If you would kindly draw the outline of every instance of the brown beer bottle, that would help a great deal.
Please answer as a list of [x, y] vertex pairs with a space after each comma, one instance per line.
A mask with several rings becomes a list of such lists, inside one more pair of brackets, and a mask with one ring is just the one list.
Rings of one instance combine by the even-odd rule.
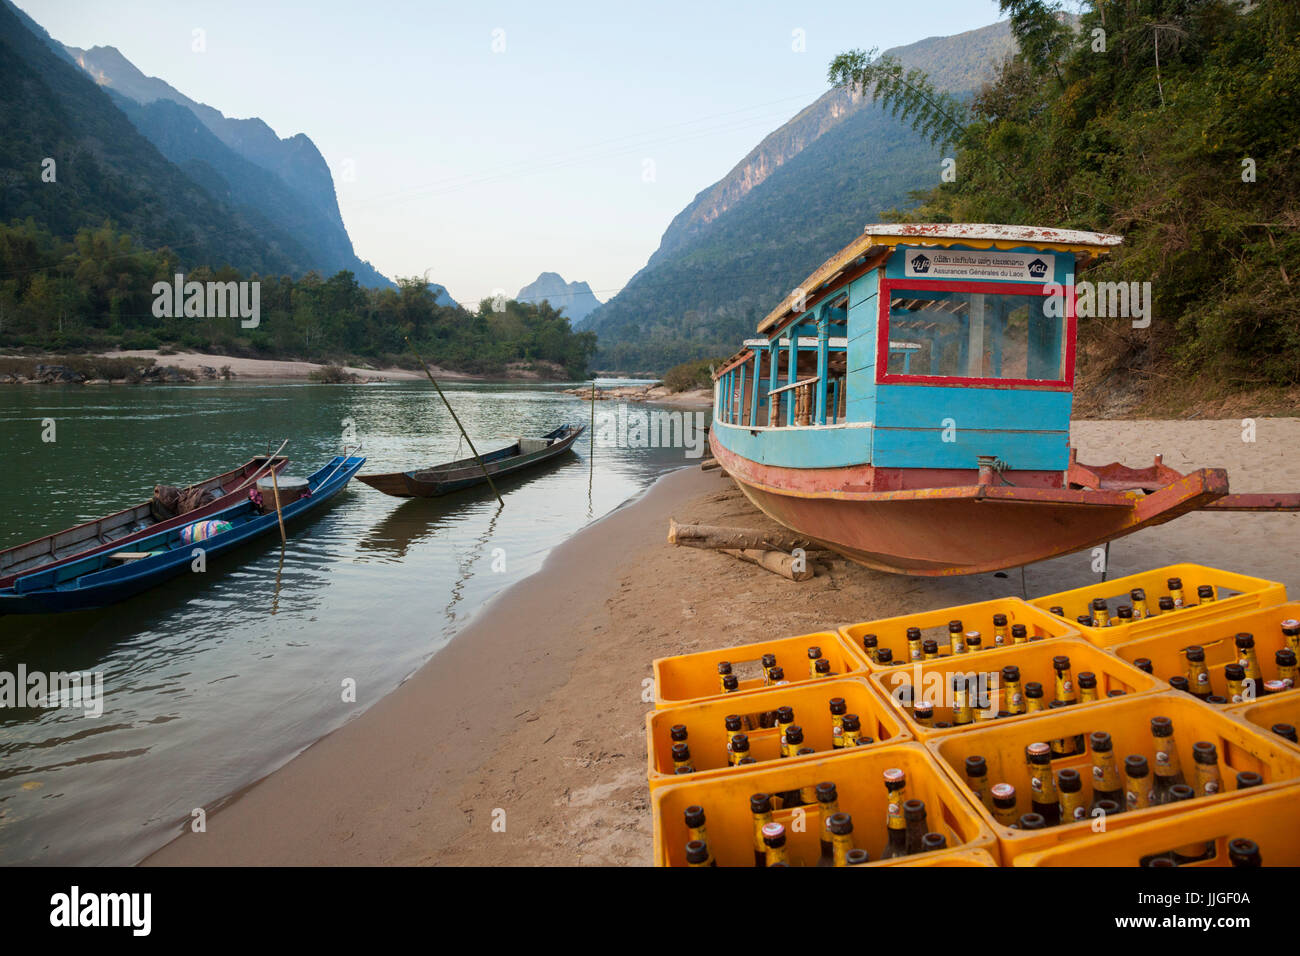
[[1198, 599], [1201, 604], [1213, 603], [1216, 599], [1216, 595], [1214, 587], [1207, 585], [1202, 585], [1197, 588]]
[[1232, 867], [1262, 867], [1260, 850], [1256, 842], [1243, 838], [1238, 838], [1230, 841], [1228, 845], [1229, 859]]
[[1111, 801], [1122, 808], [1125, 802], [1124, 789], [1120, 781], [1113, 748], [1113, 743], [1110, 733], [1103, 731], [1093, 731], [1088, 737], [1093, 759], [1092, 778], [1093, 809], [1102, 801]]
[[849, 866], [848, 855], [853, 848], [853, 824], [850, 814], [842, 812], [837, 812], [828, 817], [827, 828], [831, 835], [833, 847], [833, 862], [835, 867]]
[[1272, 732], [1294, 743], [1300, 742], [1297, 738], [1297, 731], [1294, 725], [1287, 723], [1278, 722], [1271, 726]]
[[731, 766], [738, 766], [748, 758], [752, 763], [754, 758], [749, 755], [750, 747], [748, 735], [744, 733], [738, 733], [731, 736], [729, 744], [729, 758]]
[[994, 633], [993, 644], [994, 647], [1003, 647], [1010, 643], [1008, 631], [1008, 620], [1005, 614], [996, 612], [993, 616]]
[[1183, 585], [1181, 579], [1177, 577], [1172, 577], [1167, 580], [1167, 586], [1170, 592], [1169, 596], [1174, 608], [1181, 609], [1184, 605]]
[[1172, 721], [1168, 717], [1158, 716], [1151, 719], [1150, 724], [1155, 750], [1154, 804], [1160, 805], [1170, 802], [1170, 792], [1173, 786], [1186, 784], [1181, 770]]
[[1216, 745], [1211, 742], [1200, 741], [1193, 744], [1193, 756], [1195, 776], [1194, 792], [1198, 797], [1214, 796], [1223, 790]]
[[1059, 606], [1051, 606], [1048, 612], [1058, 617], [1065, 618], [1065, 613], [1063, 607]]
[[933, 639], [925, 639], [922, 645], [924, 660], [934, 660], [939, 658], [938, 642]]
[[846, 855], [846, 866], [858, 866], [869, 862], [869, 855], [867, 851], [863, 849], [854, 847]]
[[[1175, 865], [1182, 866], [1212, 858], [1215, 852], [1213, 841], [1199, 841], [1175, 849], [1170, 854]], [[1170, 802], [1175, 802], [1193, 799], [1195, 795], [1193, 788], [1186, 784], [1179, 784], [1170, 788]]]
[[967, 784], [975, 795], [976, 799], [992, 811], [992, 796], [989, 791], [987, 762], [983, 756], [973, 755], [965, 758], [964, 767]]
[[773, 810], [771, 794], [761, 792], [751, 795], [750, 799], [751, 813], [753, 820], [753, 835], [755, 866], [762, 867], [766, 865], [766, 854], [767, 848], [763, 838], [763, 828], [769, 823], [773, 822]]
[[1153, 674], [1153, 665], [1149, 658], [1141, 657], [1143, 658], [1138, 658], [1133, 661], [1134, 666], [1148, 674]]
[[726, 661], [722, 661], [717, 664], [717, 671], [721, 686], [723, 692], [727, 692], [726, 679], [728, 676], [732, 676], [732, 666], [730, 662]]
[[1004, 693], [1004, 708], [1009, 715], [1018, 715], [1025, 712], [1025, 699], [1021, 684], [1021, 676], [1019, 667], [1012, 665], [1007, 665], [1002, 668], [1001, 677]]
[[1077, 677], [1077, 683], [1080, 703], [1094, 702], [1098, 700], [1097, 683], [1097, 679], [1095, 673], [1088, 671], [1083, 671]]
[[728, 674], [722, 678], [722, 688], [724, 693], [735, 693], [739, 688], [738, 678], [734, 675]]
[[1280, 622], [1280, 626], [1285, 644], [1297, 657], [1300, 657], [1300, 620], [1288, 618]]
[[815, 678], [823, 678], [832, 676], [831, 664], [829, 660], [823, 657], [815, 661], [813, 669]]
[[1257, 696], [1262, 684], [1263, 678], [1255, 647], [1255, 641], [1252, 633], [1242, 632], [1235, 635], [1234, 640], [1239, 664], [1244, 668], [1246, 679], [1252, 681]]
[[1166, 596], [1159, 597], [1158, 606], [1160, 615], [1171, 613], [1178, 609], [1172, 597]]
[[1252, 771], [1239, 771], [1236, 777], [1237, 789], [1245, 789], [1263, 785], [1263, 779], [1259, 773]]
[[922, 842], [928, 830], [926, 806], [923, 801], [914, 798], [904, 801], [903, 808], [905, 823], [905, 855], [913, 855], [924, 852]]
[[688, 867], [703, 867], [716, 866], [716, 862], [712, 857], [708, 846], [701, 841], [693, 840], [685, 844], [686, 861]]
[[1110, 615], [1107, 601], [1103, 598], [1098, 597], [1092, 600], [1091, 605], [1091, 615], [1094, 622], [1094, 626], [1101, 627], [1107, 627], [1111, 626]]
[[851, 748], [859, 746], [861, 742], [860, 721], [858, 715], [854, 714], [846, 714], [843, 718], [843, 748]]
[[883, 775], [888, 800], [887, 817], [888, 843], [880, 859], [889, 859], [904, 855], [906, 851], [906, 822], [903, 811], [903, 805], [907, 800], [906, 776], [903, 770], [896, 768], [891, 768], [884, 771]]
[[952, 675], [951, 681], [953, 705], [952, 710], [952, 723], [956, 726], [964, 726], [972, 723], [973, 719], [966, 674], [959, 673]]
[[843, 749], [845, 745], [843, 737], [843, 718], [847, 711], [846, 703], [843, 697], [836, 697], [829, 700], [829, 708], [831, 716], [832, 738], [832, 749]]
[[763, 840], [765, 847], [765, 866], [789, 865], [789, 857], [786, 845], [786, 834], [784, 825], [778, 822], [769, 822], [762, 827]]
[[1013, 644], [1021, 644], [1028, 643], [1029, 639], [1026, 626], [1022, 624], [1013, 624], [1011, 630], [1012, 640]]
[[689, 747], [685, 742], [673, 744], [671, 748], [673, 764], [675, 772], [694, 772], [695, 770], [690, 753]]
[[964, 635], [964, 628], [960, 620], [949, 621], [948, 627], [951, 652], [953, 655], [965, 653], [966, 649]]
[[1043, 702], [1043, 687], [1039, 682], [1029, 681], [1024, 686], [1025, 706], [1024, 713], [1035, 713], [1045, 709], [1045, 705]]
[[1057, 825], [1060, 821], [1059, 798], [1051, 766], [1051, 749], [1046, 742], [1033, 742], [1026, 749], [1026, 757], [1031, 789], [1030, 797], [1032, 811], [1040, 815], [1048, 825]]
[[771, 686], [770, 673], [771, 668], [776, 667], [776, 656], [771, 653], [767, 653], [761, 656], [760, 662], [764, 678], [764, 686]]
[[927, 701], [917, 701], [913, 707], [913, 717], [920, 726], [927, 727], [933, 727], [933, 704]]
[[1191, 694], [1191, 685], [1187, 677], [1180, 675], [1174, 675], [1170, 677], [1168, 682], [1171, 688], [1186, 693]]
[[1207, 665], [1206, 666], [1204, 648], [1199, 645], [1189, 645], [1184, 651], [1187, 663], [1187, 678], [1189, 685], [1189, 693], [1204, 701], [1213, 692]]
[[1125, 808], [1130, 811], [1144, 809], [1155, 804], [1154, 790], [1147, 759], [1140, 755], [1131, 755], [1125, 758]]
[[908, 627], [906, 633], [909, 660], [914, 661], [918, 661], [922, 660], [924, 655], [922, 633], [920, 629], [916, 627]]
[[1234, 662], [1224, 666], [1224, 675], [1227, 688], [1226, 696], [1232, 704], [1254, 699], [1254, 687], [1248, 683], [1245, 669], [1241, 664]]
[[994, 819], [1000, 824], [1007, 827], [1016, 827], [1018, 823], [1017, 804], [1017, 798], [1014, 786], [1006, 783], [997, 783], [991, 789]]
[[1039, 813], [1035, 812], [1030, 812], [1020, 816], [1017, 828], [1027, 831], [1040, 830], [1047, 827], [1048, 823], [1045, 817]]
[[727, 739], [726, 747], [728, 766], [735, 766], [735, 757], [733, 743], [735, 736], [743, 734], [743, 723], [740, 715], [732, 714], [724, 717], [724, 725]]
[[1152, 615], [1147, 605], [1147, 601], [1144, 589], [1140, 588], [1135, 588], [1130, 591], [1130, 597], [1132, 601], [1133, 612], [1135, 619], [1142, 619]]
[[967, 653], [976, 653], [983, 649], [981, 632], [972, 630], [964, 633], [964, 640], [966, 647]]
[[1134, 610], [1132, 606], [1127, 604], [1122, 604], [1117, 609], [1115, 625], [1123, 625], [1132, 623], [1134, 620]]
[[705, 818], [705, 812], [702, 806], [693, 805], [686, 808], [684, 812], [685, 823], [688, 833], [688, 841], [692, 842], [697, 841], [705, 847], [707, 861], [701, 865], [713, 866], [717, 865], [708, 846]]
[[817, 866], [826, 867], [835, 866], [833, 838], [829, 826], [830, 819], [839, 812], [837, 788], [833, 782], [823, 782], [816, 785], [816, 798], [819, 810], [820, 821], [819, 830], [821, 855]]
[[934, 832], [927, 832], [922, 839], [920, 852], [931, 852], [937, 850], [941, 850], [947, 848], [947, 840], [944, 835]]
[[1287, 689], [1295, 688], [1300, 680], [1300, 669], [1297, 665], [1297, 656], [1288, 646], [1275, 651], [1275, 662], [1280, 680], [1286, 685]]
[[1082, 777], [1076, 768], [1062, 768], [1057, 775], [1057, 784], [1059, 795], [1060, 820], [1064, 824], [1081, 821], [1087, 818], [1087, 807], [1082, 789]]
[[876, 655], [878, 644], [878, 639], [876, 634], [864, 634], [861, 640], [862, 645], [869, 662], [876, 663]]
[[885, 666], [891, 666], [895, 663], [892, 656], [892, 649], [887, 648], [878, 648], [876, 655], [876, 661], [878, 665]]
[[810, 678], [815, 678], [818, 676], [816, 668], [817, 662], [823, 659], [821, 648], [817, 646], [810, 646], [807, 650], [809, 673]]

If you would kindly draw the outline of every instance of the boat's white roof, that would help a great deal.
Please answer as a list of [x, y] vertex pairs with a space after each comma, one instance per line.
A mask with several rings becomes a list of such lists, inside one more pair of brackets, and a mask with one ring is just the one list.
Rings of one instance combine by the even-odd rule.
[[875, 237], [903, 237], [924, 240], [944, 239], [948, 240], [1015, 241], [1030, 245], [1037, 243], [1054, 243], [1113, 247], [1122, 244], [1122, 236], [1076, 230], [1024, 225], [953, 223], [901, 223], [897, 224], [872, 224], [864, 227], [864, 235]]

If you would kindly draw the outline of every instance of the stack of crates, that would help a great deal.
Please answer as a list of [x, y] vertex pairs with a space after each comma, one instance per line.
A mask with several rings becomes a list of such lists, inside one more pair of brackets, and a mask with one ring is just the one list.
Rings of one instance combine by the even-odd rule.
[[[1284, 645], [1282, 622], [1300, 618], [1300, 602], [1287, 603], [1282, 584], [1191, 564], [1181, 564], [1027, 601], [1008, 598], [855, 624], [813, 634], [655, 660], [656, 710], [645, 720], [657, 866], [686, 866], [686, 807], [703, 807], [711, 856], [718, 866], [756, 865], [751, 794], [803, 794], [802, 805], [776, 809], [772, 819], [785, 825], [790, 865], [823, 865], [823, 820], [808, 794], [822, 781], [835, 782], [839, 809], [852, 815], [855, 845], [869, 853], [868, 866], [1138, 866], [1193, 844], [1203, 850], [1194, 866], [1229, 866], [1228, 842], [1241, 837], [1256, 842], [1265, 865], [1300, 865], [1300, 830], [1292, 823], [1300, 793], [1300, 748], [1286, 732], [1300, 724], [1300, 687], [1255, 699], [1213, 704], [1171, 687], [1169, 678], [1186, 674], [1185, 647], [1200, 644], [1218, 693], [1224, 664], [1236, 660], [1234, 634], [1251, 632], [1265, 680], [1278, 676], [1273, 653]], [[1053, 743], [1052, 773], [1075, 767], [1087, 784], [1092, 778], [1091, 732], [1109, 733], [1122, 785], [1124, 756], [1144, 754], [1154, 771], [1151, 719], [1171, 718], [1180, 765], [1191, 783], [1195, 743], [1213, 743], [1222, 787], [1214, 794], [1030, 830], [1003, 825], [993, 811], [989, 788], [1000, 781], [1016, 788], [1016, 816], [1030, 811], [1031, 780], [1024, 753], [1031, 742]], [[1054, 698], [1054, 658], [1068, 657], [1071, 674], [1095, 677], [1095, 701], [1008, 716], [1005, 689], [989, 694], [974, 722], [953, 726], [951, 707], [940, 704], [919, 720], [911, 701], [944, 699], [954, 676], [1001, 675], [1008, 665], [1018, 669], [1022, 684], [1042, 683], [1045, 706]], [[891, 767], [905, 772], [908, 797], [925, 801], [928, 829], [946, 837], [942, 850], [885, 860], [887, 797], [882, 774]], [[1171, 578], [1181, 578], [1188, 605], [1170, 613], [1103, 627], [1077, 620], [1101, 597], [1113, 613], [1133, 588], [1144, 588], [1153, 610]], [[789, 706], [814, 753], [780, 758], [778, 730], [761, 717]], [[862, 746], [832, 749], [830, 699], [843, 698], [845, 711], [860, 717]], [[730, 765], [726, 717], [741, 718], [754, 763]], [[947, 636], [950, 620], [982, 634], [983, 650], [953, 655]], [[676, 773], [672, 752], [672, 728], [685, 728], [694, 772]], [[938, 656], [915, 661], [909, 627], [938, 642]], [[769, 686], [758, 661], [774, 654], [787, 683]], [[1002, 634], [1023, 624], [1023, 643], [993, 643], [995, 614]], [[816, 676], [808, 663], [812, 646], [832, 665], [830, 676]], [[730, 663], [739, 686], [724, 693], [717, 670], [723, 660]], [[967, 779], [967, 758], [983, 758], [986, 780]], [[1238, 773], [1258, 774], [1259, 785], [1238, 789]], [[1213, 588], [1213, 602], [1197, 601], [1200, 586]]]

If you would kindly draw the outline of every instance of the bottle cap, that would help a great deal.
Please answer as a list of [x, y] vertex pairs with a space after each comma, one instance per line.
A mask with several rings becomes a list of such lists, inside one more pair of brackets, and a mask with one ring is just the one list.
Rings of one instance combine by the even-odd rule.
[[762, 826], [761, 831], [764, 842], [769, 846], [773, 847], [782, 845], [785, 841], [785, 828], [783, 824], [773, 821]]
[[1284, 692], [1288, 687], [1287, 681], [1274, 679], [1264, 681], [1264, 689], [1267, 694], [1274, 694]]
[[1050, 746], [1044, 742], [1033, 742], [1026, 747], [1026, 753], [1032, 759], [1046, 757], [1050, 757]]
[[991, 789], [991, 794], [995, 801], [999, 801], [1003, 802], [1010, 801], [1014, 804], [1016, 793], [1015, 789], [1012, 785], [1005, 783], [997, 783]]
[[918, 717], [927, 718], [933, 715], [934, 708], [932, 703], [927, 701], [922, 700], [914, 703], [913, 710], [914, 716]]
[[902, 783], [905, 782], [905, 774], [903, 770], [896, 768], [888, 768], [883, 773], [883, 777], [886, 784]]
[[1293, 634], [1300, 631], [1300, 620], [1288, 618], [1281, 621], [1280, 626], [1284, 633]]

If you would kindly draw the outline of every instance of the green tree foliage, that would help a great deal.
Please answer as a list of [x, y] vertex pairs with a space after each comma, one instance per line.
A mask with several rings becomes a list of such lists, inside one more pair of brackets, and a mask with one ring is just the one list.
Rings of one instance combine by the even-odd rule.
[[[973, 101], [970, 120], [956, 137], [958, 179], [934, 188], [908, 217], [913, 220], [1040, 224], [1124, 234], [1125, 244], [1088, 277], [1098, 281], [1151, 281], [1154, 301], [1152, 328], [1134, 331], [1127, 320], [1085, 320], [1080, 330], [1096, 361], [1114, 369], [1148, 369], [1161, 363], [1232, 386], [1300, 384], [1300, 242], [1300, 98], [1300, 7], [1292, 0], [1262, 0], [1252, 7], [1225, 0], [1088, 0], [1074, 32], [1056, 33], [1053, 4], [1003, 1], [1024, 48]], [[904, 99], [903, 113], [926, 110], [925, 103]]]
[[185, 272], [187, 281], [260, 281], [260, 324], [254, 329], [242, 329], [238, 318], [155, 318], [153, 284], [171, 281], [182, 268], [171, 250], [144, 251], [110, 223], [77, 232], [71, 242], [59, 239], [30, 220], [0, 226], [0, 348], [49, 351], [157, 348], [171, 346], [215, 353], [328, 361], [356, 358], [374, 362], [411, 364], [403, 337], [410, 336], [428, 360], [446, 368], [481, 374], [501, 373], [512, 363], [559, 366], [572, 378], [584, 377], [597, 341], [594, 332], [574, 333], [563, 313], [543, 304], [483, 301], [475, 311], [439, 304], [423, 277], [399, 278], [397, 288], [365, 289], [348, 270], [325, 278], [312, 271], [300, 277], [244, 275], [232, 268], [196, 267]]

